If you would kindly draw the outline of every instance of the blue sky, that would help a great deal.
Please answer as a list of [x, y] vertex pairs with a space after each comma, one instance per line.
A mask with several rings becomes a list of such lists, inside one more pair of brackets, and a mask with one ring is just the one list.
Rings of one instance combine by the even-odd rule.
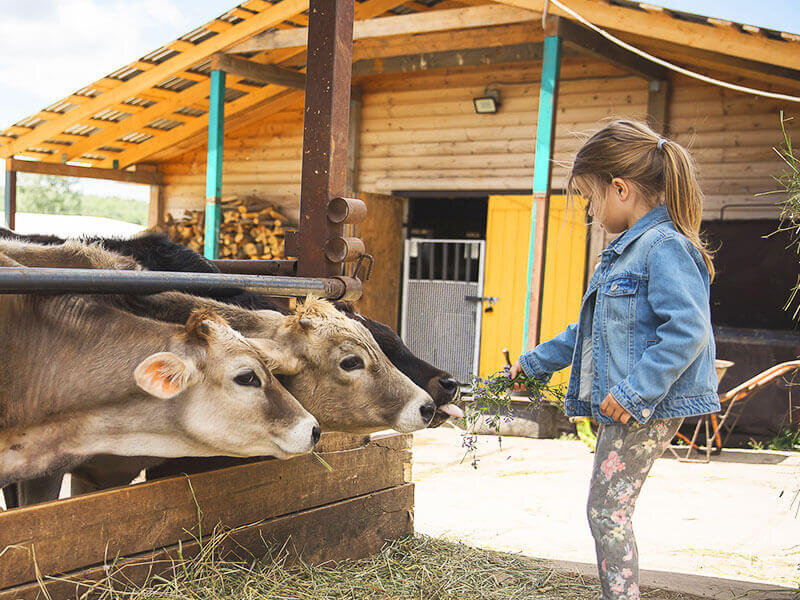
[[[20, 0], [0, 0], [0, 128], [11, 124], [172, 40], [223, 13], [235, 5], [236, 0], [38, 0], [34, 3]], [[652, 3], [671, 8], [800, 34], [800, 0], [648, 0]]]

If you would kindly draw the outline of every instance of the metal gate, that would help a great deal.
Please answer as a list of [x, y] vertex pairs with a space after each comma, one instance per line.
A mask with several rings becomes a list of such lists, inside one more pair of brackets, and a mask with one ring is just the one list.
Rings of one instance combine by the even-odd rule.
[[462, 240], [411, 239], [405, 242], [401, 337], [415, 355], [449, 372], [462, 384], [469, 383], [473, 375], [477, 375], [482, 312], [485, 242], [481, 240]]

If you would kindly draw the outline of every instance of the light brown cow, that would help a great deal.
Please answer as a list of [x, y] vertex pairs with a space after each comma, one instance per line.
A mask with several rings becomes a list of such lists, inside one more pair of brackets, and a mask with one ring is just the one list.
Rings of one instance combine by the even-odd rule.
[[[227, 455], [236, 456], [270, 455], [282, 458], [311, 451], [319, 436], [319, 424], [270, 372], [285, 369], [283, 354], [254, 346], [212, 312], [195, 312], [184, 326], [144, 318], [86, 298], [71, 296], [44, 297], [0, 295], [0, 354], [3, 358], [0, 368], [0, 485], [71, 467], [98, 453], [171, 457]], [[0, 265], [11, 266], [16, 262], [0, 255]]]
[[[97, 298], [98, 302], [111, 303], [142, 316], [174, 323], [183, 323], [194, 310], [210, 310], [222, 316], [255, 346], [268, 353], [282, 355], [282, 367], [277, 373], [286, 387], [319, 421], [323, 430], [367, 433], [389, 428], [409, 432], [424, 428], [430, 423], [436, 410], [432, 398], [392, 364], [378, 346], [370, 332], [358, 321], [348, 318], [326, 301], [310, 298], [291, 316], [268, 310], [254, 311], [187, 294], [170, 292], [141, 297], [123, 296]], [[60, 267], [130, 269], [139, 267], [132, 259], [108, 251], [96, 244], [82, 244], [73, 240], [57, 247], [0, 239], [0, 252], [29, 267], [44, 267], [55, 265]]]

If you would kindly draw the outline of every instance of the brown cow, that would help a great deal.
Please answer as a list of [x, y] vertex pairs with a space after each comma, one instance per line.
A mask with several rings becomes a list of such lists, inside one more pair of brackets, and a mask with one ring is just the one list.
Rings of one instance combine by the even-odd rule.
[[[195, 312], [184, 327], [141, 317], [84, 298], [72, 296], [41, 297], [12, 295], [0, 297], [0, 354], [4, 358], [0, 371], [0, 485], [75, 466], [91, 455], [106, 453], [170, 457], [227, 455], [236, 456], [270, 455], [282, 458], [311, 451], [320, 434], [318, 423], [275, 378], [271, 371], [285, 369], [283, 354], [254, 346], [211, 312]], [[17, 266], [14, 262], [0, 255], [2, 266]]]

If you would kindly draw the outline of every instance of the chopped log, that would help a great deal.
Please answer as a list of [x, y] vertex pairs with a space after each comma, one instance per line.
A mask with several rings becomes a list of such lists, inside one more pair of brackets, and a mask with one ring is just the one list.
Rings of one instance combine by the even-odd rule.
[[[263, 201], [249, 202], [242, 201], [234, 196], [222, 199], [222, 217], [220, 227], [220, 258], [247, 259], [279, 259], [285, 257], [283, 239], [288, 218], [281, 213], [271, 204]], [[204, 246], [204, 228], [205, 216], [202, 210], [185, 210], [183, 215], [179, 217], [167, 214], [159, 230], [166, 234], [170, 239], [200, 253]]]

